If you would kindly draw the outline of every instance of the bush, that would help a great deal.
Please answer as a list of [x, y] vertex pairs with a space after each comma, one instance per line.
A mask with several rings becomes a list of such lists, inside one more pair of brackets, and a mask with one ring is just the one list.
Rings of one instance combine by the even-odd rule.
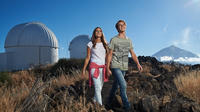
[[74, 70], [80, 69], [79, 70], [83, 67], [84, 61], [84, 59], [68, 59], [62, 58], [64, 59], [60, 59], [55, 65], [54, 64], [50, 70], [50, 72], [57, 75], [66, 74], [72, 74]]
[[179, 76], [174, 79], [175, 84], [179, 92], [183, 94], [185, 96], [199, 103], [200, 105], [200, 71], [193, 71], [191, 72], [187, 72], [189, 73], [179, 75]]
[[0, 72], [0, 83], [8, 83], [10, 85], [12, 83], [12, 79], [10, 74], [7, 72]]

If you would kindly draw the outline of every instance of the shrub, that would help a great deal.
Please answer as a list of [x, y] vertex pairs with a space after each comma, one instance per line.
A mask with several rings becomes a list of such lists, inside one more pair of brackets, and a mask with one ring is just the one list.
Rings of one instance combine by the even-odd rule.
[[200, 105], [200, 71], [191, 71], [193, 72], [189, 72], [185, 74], [182, 74], [178, 76], [174, 79], [175, 84], [179, 92], [183, 94], [184, 96], [188, 97], [193, 100], [199, 103]]
[[83, 67], [84, 61], [84, 59], [68, 59], [62, 58], [64, 59], [60, 59], [56, 64], [51, 67], [50, 72], [57, 75], [66, 74], [72, 74], [74, 70], [80, 69], [79, 70]]
[[0, 72], [0, 83], [8, 83], [9, 86], [12, 82], [12, 79], [10, 74], [7, 72]]

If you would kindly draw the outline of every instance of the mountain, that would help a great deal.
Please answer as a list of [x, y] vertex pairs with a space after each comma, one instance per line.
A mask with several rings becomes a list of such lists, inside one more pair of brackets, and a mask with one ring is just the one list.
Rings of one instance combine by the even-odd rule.
[[166, 48], [162, 49], [156, 53], [152, 55], [152, 56], [156, 58], [160, 61], [173, 61], [182, 63], [187, 64], [199, 64], [200, 62], [200, 57], [197, 55], [191, 52], [177, 47], [173, 45], [171, 46], [170, 46]]

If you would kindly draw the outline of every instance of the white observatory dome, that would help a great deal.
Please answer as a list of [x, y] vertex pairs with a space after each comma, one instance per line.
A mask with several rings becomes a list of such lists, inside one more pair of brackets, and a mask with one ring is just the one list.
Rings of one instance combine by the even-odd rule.
[[82, 59], [86, 57], [87, 53], [87, 45], [90, 40], [89, 36], [87, 35], [78, 35], [80, 36], [76, 36], [70, 43], [69, 48], [70, 54], [70, 58]]
[[5, 41], [5, 45], [4, 45], [6, 53], [7, 65], [6, 65], [8, 70], [14, 70], [25, 69], [29, 68], [33, 66], [41, 65], [52, 64], [58, 61], [58, 42], [56, 37], [52, 31], [43, 24], [39, 22], [28, 22], [30, 23], [25, 23], [14, 26], [8, 33]]
[[6, 48], [10, 47], [25, 46], [40, 46], [53, 47], [58, 48], [58, 42], [54, 33], [43, 24], [38, 22], [29, 22], [31, 23], [26, 23], [17, 25], [15, 26], [9, 31], [7, 36], [6, 39], [4, 47]]

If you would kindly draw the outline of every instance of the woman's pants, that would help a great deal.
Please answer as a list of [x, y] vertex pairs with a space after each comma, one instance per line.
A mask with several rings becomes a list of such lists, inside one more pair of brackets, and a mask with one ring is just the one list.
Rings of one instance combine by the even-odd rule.
[[95, 90], [94, 98], [94, 102], [98, 102], [101, 106], [102, 104], [102, 97], [101, 93], [104, 81], [103, 76], [103, 68], [99, 68], [99, 74], [98, 78], [94, 78], [93, 76], [94, 76], [95, 69], [91, 69], [91, 75], [92, 77]]

